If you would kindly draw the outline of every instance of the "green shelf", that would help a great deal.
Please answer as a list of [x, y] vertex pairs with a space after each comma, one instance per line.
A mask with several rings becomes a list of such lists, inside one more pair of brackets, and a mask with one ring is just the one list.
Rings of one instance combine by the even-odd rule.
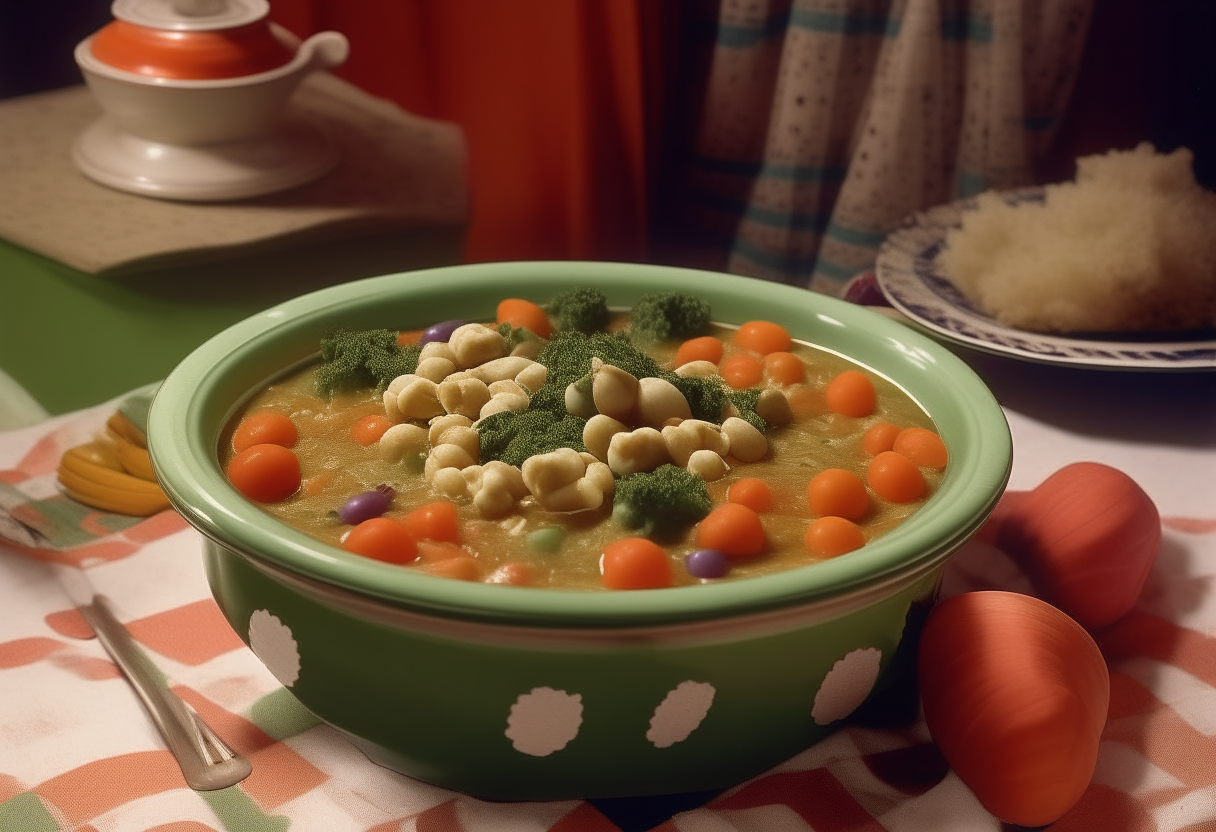
[[269, 250], [231, 250], [200, 259], [200, 255], [127, 274], [99, 275], [85, 273], [0, 239], [0, 367], [52, 415], [91, 406], [162, 378], [197, 346], [230, 325], [282, 301], [321, 287], [372, 276], [456, 263], [460, 257], [464, 230], [457, 228], [422, 228], [341, 239], [303, 239]]

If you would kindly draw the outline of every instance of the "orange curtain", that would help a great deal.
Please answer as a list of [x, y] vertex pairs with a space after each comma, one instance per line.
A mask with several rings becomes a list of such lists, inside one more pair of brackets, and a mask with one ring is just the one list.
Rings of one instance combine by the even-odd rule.
[[466, 261], [517, 259], [645, 259], [647, 218], [647, 106], [652, 83], [647, 77], [648, 18], [657, 14], [646, 0], [272, 0], [271, 18], [302, 37], [327, 29], [342, 31], [351, 42], [351, 56], [337, 74], [369, 93], [395, 102], [410, 113], [460, 124], [468, 142], [473, 211], [465, 251]]

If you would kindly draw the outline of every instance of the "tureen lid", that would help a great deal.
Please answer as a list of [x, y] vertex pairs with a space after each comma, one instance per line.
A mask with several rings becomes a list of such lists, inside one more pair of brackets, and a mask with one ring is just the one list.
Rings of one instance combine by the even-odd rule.
[[114, 0], [110, 9], [115, 18], [140, 26], [157, 29], [176, 31], [208, 31], [239, 27], [262, 20], [270, 13], [268, 0]]
[[97, 61], [111, 68], [150, 78], [185, 80], [216, 80], [255, 75], [277, 69], [291, 62], [296, 50], [276, 35], [268, 18], [270, 4], [265, 0], [114, 0], [111, 9], [116, 19], [92, 36], [89, 51]]

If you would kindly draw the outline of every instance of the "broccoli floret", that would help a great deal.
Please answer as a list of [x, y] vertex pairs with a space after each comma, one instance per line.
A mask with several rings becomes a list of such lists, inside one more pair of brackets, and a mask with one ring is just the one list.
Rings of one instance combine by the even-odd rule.
[[600, 332], [589, 335], [575, 330], [558, 330], [535, 358], [548, 369], [546, 383], [531, 396], [528, 409], [523, 411], [506, 411], [492, 415], [478, 423], [481, 463], [496, 459], [517, 466], [531, 456], [565, 447], [583, 452], [582, 431], [586, 420], [568, 413], [565, 404], [565, 390], [568, 385], [587, 375], [592, 357], [598, 357], [607, 363], [616, 365], [638, 377], [661, 375], [658, 363], [636, 348], [626, 335]]
[[497, 325], [497, 331], [503, 336], [507, 353], [511, 353], [516, 347], [525, 342], [530, 341], [543, 340], [531, 330], [525, 327], [515, 327], [509, 322], [505, 321]]
[[672, 372], [664, 371], [656, 361], [637, 347], [626, 333], [596, 333], [589, 335], [572, 331], [558, 331], [536, 358], [549, 369], [548, 382], [533, 400], [547, 402], [553, 407], [560, 407], [564, 413], [566, 387], [588, 375], [592, 356], [621, 368], [636, 378], [661, 377], [677, 387], [689, 403], [694, 418], [720, 423], [727, 400], [727, 389], [719, 377], [682, 377]]
[[546, 383], [530, 397], [529, 407], [522, 411], [504, 411], [491, 415], [477, 424], [480, 441], [480, 462], [499, 460], [518, 467], [529, 457], [568, 446], [580, 452], [586, 450], [582, 440], [582, 431], [586, 420], [568, 413], [565, 406], [565, 389], [567, 385], [588, 371], [591, 353], [586, 351], [586, 342], [591, 337], [575, 331], [558, 331], [535, 358], [548, 369]]
[[382, 391], [396, 376], [415, 372], [421, 347], [415, 345], [404, 347], [398, 345], [397, 334], [386, 329], [367, 330], [339, 330], [321, 338], [321, 363], [315, 371], [315, 381], [318, 394], [327, 398], [337, 391], [373, 388]]
[[668, 541], [677, 537], [689, 526], [704, 518], [713, 506], [703, 477], [671, 464], [666, 464], [650, 472], [629, 474], [622, 477], [616, 483], [613, 505], [613, 519], [627, 528], [640, 530], [641, 535]]
[[546, 310], [551, 320], [556, 322], [558, 330], [573, 330], [588, 334], [605, 330], [609, 321], [609, 312], [606, 295], [594, 288], [577, 288], [560, 293], [547, 305]]
[[516, 467], [522, 466], [528, 458], [565, 447], [581, 452], [586, 450], [582, 440], [582, 433], [586, 420], [563, 411], [558, 415], [548, 408], [537, 408], [534, 404], [524, 411], [503, 411], [493, 414], [478, 422], [480, 460], [484, 462], [495, 459]]
[[[730, 393], [718, 377], [685, 378], [663, 370], [655, 360], [640, 350], [625, 333], [584, 333], [574, 330], [558, 330], [535, 358], [548, 369], [546, 383], [530, 397], [529, 407], [525, 411], [497, 413], [479, 422], [480, 458], [483, 463], [495, 459], [517, 466], [531, 456], [566, 446], [583, 452], [582, 429], [587, 421], [566, 411], [565, 394], [567, 386], [588, 377], [592, 357], [621, 368], [637, 378], [661, 377], [675, 385], [689, 403], [694, 418], [720, 424]], [[749, 407], [737, 407], [743, 415], [763, 430], [764, 424], [754, 412], [755, 401], [752, 397]]]
[[548, 384], [559, 385], [563, 395], [566, 386], [588, 373], [591, 357], [597, 357], [606, 363], [614, 365], [639, 378], [662, 375], [661, 368], [655, 360], [637, 348], [625, 333], [594, 333], [590, 335], [571, 330], [557, 331], [535, 359], [548, 368]]
[[760, 388], [750, 388], [742, 390], [732, 391], [726, 394], [738, 413], [739, 417], [749, 422], [759, 430], [765, 432], [768, 426], [766, 421], [756, 411], [756, 405], [761, 393]]
[[723, 412], [728, 401], [727, 389], [721, 378], [716, 375], [704, 377], [682, 377], [675, 373], [664, 373], [661, 377], [674, 385], [681, 393], [689, 404], [693, 418], [718, 424], [723, 420]]
[[630, 333], [642, 340], [666, 340], [670, 338], [688, 338], [702, 334], [710, 323], [711, 309], [708, 302], [692, 295], [671, 291], [644, 294], [635, 304], [630, 312]]

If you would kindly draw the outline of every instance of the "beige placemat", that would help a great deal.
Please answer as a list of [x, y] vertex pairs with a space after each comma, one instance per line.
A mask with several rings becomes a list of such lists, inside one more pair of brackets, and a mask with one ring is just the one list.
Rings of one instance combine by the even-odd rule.
[[112, 190], [85, 177], [71, 161], [71, 148], [78, 135], [102, 113], [84, 85], [0, 102], [0, 238], [91, 274], [118, 273], [153, 264], [213, 259], [219, 252], [266, 247], [302, 236], [353, 235], [372, 229], [465, 226], [469, 209], [464, 136], [457, 125], [416, 117], [327, 73], [315, 73], [302, 84], [291, 103], [299, 112], [324, 122], [341, 148], [342, 158], [334, 169], [316, 182], [266, 197], [223, 203], [172, 202]]

